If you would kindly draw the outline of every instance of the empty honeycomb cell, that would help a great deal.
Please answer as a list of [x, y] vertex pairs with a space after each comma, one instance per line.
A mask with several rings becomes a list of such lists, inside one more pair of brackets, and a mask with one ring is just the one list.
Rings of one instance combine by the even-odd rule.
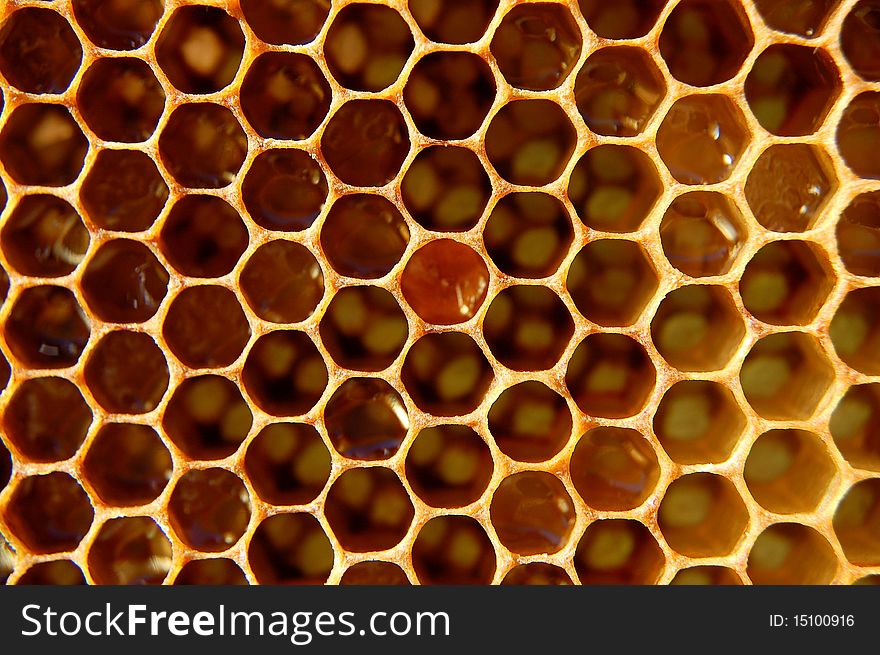
[[89, 234], [80, 216], [70, 204], [57, 197], [43, 194], [24, 196], [7, 219], [0, 233], [0, 241], [9, 264], [21, 274], [39, 277], [59, 277], [72, 272], [83, 259], [90, 242]]
[[801, 136], [814, 133], [821, 125], [840, 91], [839, 71], [830, 57], [823, 49], [791, 44], [773, 44], [765, 49], [755, 61], [745, 81], [744, 88], [746, 100], [759, 123], [768, 131], [779, 136]]
[[408, 350], [401, 374], [402, 382], [416, 406], [423, 411], [438, 416], [455, 416], [469, 414], [480, 405], [494, 377], [493, 370], [475, 341], [468, 334], [457, 332], [425, 334]]
[[65, 106], [50, 104], [25, 104], [16, 107], [8, 117], [0, 135], [0, 159], [6, 168], [7, 173], [19, 184], [57, 187], [72, 184], [80, 174], [89, 143]]
[[855, 174], [863, 178], [880, 179], [880, 160], [877, 156], [877, 149], [880, 145], [880, 92], [872, 92], [868, 91], [856, 96], [846, 108], [838, 124], [836, 134], [838, 150], [844, 161]]
[[230, 84], [236, 75], [244, 52], [245, 38], [237, 21], [220, 8], [196, 5], [181, 7], [174, 12], [163, 28], [155, 44], [156, 60], [171, 83], [181, 92], [194, 94], [205, 94], [219, 91]]
[[172, 474], [172, 458], [156, 431], [151, 426], [125, 423], [106, 423], [101, 428], [90, 445], [82, 464], [83, 474], [102, 501], [113, 506], [136, 506], [151, 502], [161, 494]]
[[875, 0], [862, 0], [856, 4], [844, 20], [841, 30], [841, 44], [842, 50], [849, 64], [863, 79], [871, 81], [880, 81], [880, 4]]
[[485, 301], [489, 283], [489, 273], [483, 258], [467, 245], [450, 239], [440, 239], [431, 242], [419, 249], [409, 258], [400, 280], [403, 296], [415, 312], [426, 322], [439, 325], [449, 325], [461, 323], [473, 317]]
[[7, 360], [6, 357], [0, 354], [0, 391], [6, 388], [9, 382], [11, 375], [11, 369]]
[[358, 460], [383, 460], [395, 455], [409, 429], [409, 420], [404, 402], [399, 393], [385, 380], [373, 378], [352, 378], [345, 381], [334, 393], [324, 408], [324, 422], [331, 442], [336, 450], [345, 457]]
[[244, 205], [256, 223], [270, 230], [287, 231], [300, 231], [309, 227], [318, 216], [327, 198], [328, 190], [326, 178], [318, 163], [306, 152], [293, 149], [265, 151], [256, 158], [247, 172], [242, 185], [242, 198]]
[[721, 182], [728, 179], [741, 158], [749, 139], [744, 117], [727, 96], [718, 94], [687, 96], [676, 101], [662, 122], [656, 136], [656, 143], [660, 156], [674, 178], [684, 184], [711, 184]]
[[488, 428], [499, 449], [514, 460], [525, 462], [542, 462], [554, 457], [567, 443], [571, 434], [573, 419], [564, 398], [541, 382], [530, 380], [515, 385], [504, 390], [491, 406], [487, 418]]
[[89, 356], [84, 368], [84, 379], [95, 398], [104, 409], [111, 413], [142, 414], [150, 412], [158, 406], [169, 384], [169, 373], [164, 355], [151, 336], [142, 332], [116, 331], [103, 336]]
[[581, 584], [590, 585], [642, 585], [656, 583], [664, 567], [665, 557], [655, 539], [646, 527], [637, 521], [621, 519], [597, 520], [588, 526], [578, 545], [574, 558], [574, 565]]
[[871, 575], [865, 576], [857, 580], [852, 583], [854, 585], [876, 585], [880, 584], [880, 575]]
[[747, 574], [753, 584], [760, 585], [820, 585], [829, 584], [837, 572], [838, 562], [833, 550], [824, 537], [812, 528], [794, 523], [778, 523], [769, 527], [760, 534], [749, 553], [747, 569]]
[[253, 421], [251, 410], [235, 384], [227, 379], [214, 374], [185, 379], [176, 389], [166, 407], [161, 424], [169, 438], [186, 456], [193, 459], [210, 460], [222, 459], [234, 454], [249, 432]]
[[407, 453], [405, 467], [405, 476], [416, 495], [431, 507], [455, 508], [466, 506], [478, 500], [487, 487], [493, 473], [493, 461], [490, 450], [482, 439], [471, 427], [462, 425], [441, 425], [423, 429], [414, 440]]
[[524, 471], [506, 477], [494, 492], [490, 508], [491, 521], [502, 544], [514, 553], [525, 555], [559, 552], [567, 544], [576, 518], [574, 504], [561, 481], [552, 474], [541, 471]]
[[692, 285], [677, 289], [669, 293], [660, 304], [651, 323], [651, 336], [657, 350], [672, 366], [684, 371], [706, 371], [719, 370], [725, 366], [739, 347], [745, 333], [745, 325], [729, 293], [724, 287], [707, 285]]
[[497, 268], [507, 275], [524, 278], [542, 278], [553, 274], [565, 257], [573, 240], [573, 228], [567, 212], [559, 199], [547, 194], [536, 192], [514, 192], [502, 197], [492, 209], [482, 235], [487, 253]]
[[108, 3], [104, 0], [73, 0], [72, 7], [76, 21], [93, 43], [99, 47], [117, 50], [133, 50], [145, 44], [152, 34], [163, 12], [163, 0], [112, 0]]
[[371, 286], [356, 286], [341, 289], [336, 292], [321, 321], [319, 331], [324, 345], [336, 363], [346, 368], [362, 371], [380, 371], [391, 365], [400, 353], [408, 336], [408, 327], [406, 317], [392, 294], [385, 289]]
[[567, 8], [561, 5], [546, 3], [528, 3], [513, 7], [504, 17], [495, 31], [491, 44], [491, 51], [497, 62], [501, 73], [512, 86], [530, 90], [547, 90], [557, 88], [567, 77], [578, 60], [581, 50], [581, 36], [577, 25]]
[[17, 581], [16, 585], [85, 585], [86, 581], [81, 569], [70, 560], [56, 560], [37, 563], [30, 567]]
[[829, 426], [831, 435], [837, 447], [846, 460], [854, 467], [880, 472], [880, 385], [876, 384], [852, 385], [845, 393], [832, 413]]
[[291, 140], [300, 140], [309, 137], [323, 121], [329, 111], [332, 90], [314, 60], [301, 53], [269, 52], [261, 55], [251, 64], [241, 86], [240, 95], [242, 110], [247, 120], [259, 135], [268, 138]]
[[414, 47], [414, 40], [409, 27], [397, 11], [388, 6], [356, 3], [346, 6], [336, 13], [325, 37], [323, 48], [328, 67], [333, 76], [343, 87], [357, 91], [381, 91], [396, 81]]
[[226, 558], [212, 558], [208, 559], [191, 560], [182, 567], [174, 579], [173, 585], [248, 585], [247, 580], [244, 573], [236, 563]]
[[566, 281], [566, 286], [578, 311], [589, 320], [602, 326], [623, 326], [635, 323], [658, 288], [657, 275], [647, 253], [639, 243], [625, 240], [600, 239], [587, 244], [573, 260]]
[[171, 303], [163, 325], [163, 335], [171, 351], [187, 366], [195, 368], [228, 366], [238, 359], [250, 336], [250, 328], [246, 317], [234, 293], [225, 287], [205, 285], [187, 288], [180, 292]]
[[493, 546], [483, 527], [473, 517], [456, 515], [445, 515], [432, 518], [421, 527], [412, 548], [412, 565], [420, 584], [465, 585], [485, 585], [492, 581], [496, 566], [496, 558]]
[[568, 194], [581, 221], [588, 227], [601, 231], [620, 233], [635, 231], [639, 228], [663, 190], [655, 165], [645, 153], [634, 147], [615, 144], [605, 144], [588, 150], [574, 167], [568, 183]]
[[837, 310], [829, 327], [829, 333], [837, 355], [851, 368], [869, 375], [880, 375], [880, 303], [880, 287], [866, 287], [849, 292]]
[[718, 84], [732, 78], [739, 70], [754, 44], [754, 39], [747, 19], [740, 5], [726, 0], [684, 0], [675, 7], [666, 19], [659, 40], [659, 49], [673, 77], [692, 86], [703, 87]]
[[431, 40], [440, 43], [461, 44], [475, 42], [483, 36], [499, 5], [499, 0], [409, 0], [409, 8], [421, 31]]
[[248, 146], [246, 134], [230, 110], [220, 105], [208, 103], [191, 103], [178, 106], [172, 113], [159, 138], [159, 154], [171, 174], [180, 185], [192, 188], [221, 188], [229, 185], [236, 177], [246, 157]]
[[743, 583], [738, 574], [734, 571], [725, 567], [719, 566], [697, 566], [679, 570], [669, 584], [672, 585], [696, 585], [705, 586], [709, 585], [724, 586], [742, 585]]
[[629, 39], [642, 37], [653, 28], [667, 0], [620, 0], [611, 4], [603, 0], [578, 0], [579, 8], [591, 30], [599, 36], [608, 39]]
[[35, 7], [26, 7], [9, 14], [0, 29], [0, 72], [8, 83], [22, 91], [39, 94], [50, 93], [61, 93], [66, 90], [78, 69], [82, 58], [82, 48], [74, 32], [64, 18], [54, 11]]
[[11, 478], [13, 465], [11, 454], [4, 443], [0, 440], [0, 493], [5, 488]]
[[239, 284], [246, 301], [259, 318], [275, 323], [294, 323], [304, 320], [314, 311], [324, 294], [324, 282], [322, 270], [314, 255], [304, 246], [294, 242], [278, 240], [263, 245], [250, 256], [241, 273]]
[[756, 8], [768, 26], [778, 31], [792, 33], [809, 38], [816, 36], [822, 30], [828, 15], [838, 6], [839, 0], [811, 0], [803, 2], [791, 2], [787, 0], [754, 0]]
[[514, 370], [545, 370], [555, 366], [568, 344], [574, 330], [574, 323], [566, 306], [555, 292], [543, 286], [518, 285], [506, 288], [495, 296], [485, 316], [483, 323], [484, 336], [493, 355], [505, 366]]
[[433, 52], [421, 58], [407, 77], [407, 83], [403, 92], [403, 99], [419, 131], [430, 138], [442, 140], [455, 140], [470, 137], [480, 128], [492, 105], [497, 90], [491, 70], [482, 58], [472, 53], [462, 52]]
[[382, 467], [348, 469], [333, 482], [328, 492], [323, 511], [332, 530], [343, 549], [354, 552], [367, 552], [387, 550], [400, 542], [408, 531], [414, 515], [414, 507], [395, 471]]
[[572, 398], [582, 412], [589, 415], [606, 418], [620, 418], [637, 414], [642, 410], [654, 386], [656, 375], [655, 368], [643, 346], [628, 336], [608, 333], [594, 333], [589, 335], [578, 345], [568, 365], [565, 381]]
[[0, 533], [0, 584], [6, 584], [8, 578], [14, 569], [16, 556], [14, 548], [8, 544], [4, 536]]
[[754, 410], [763, 417], [772, 420], [806, 419], [812, 414], [824, 396], [833, 379], [834, 372], [824, 353], [812, 337], [802, 332], [785, 332], [770, 335], [760, 339], [746, 356], [740, 372], [740, 380], [745, 397]]
[[272, 416], [295, 416], [307, 413], [320, 400], [328, 381], [327, 367], [320, 353], [306, 333], [292, 330], [278, 330], [260, 337], [250, 350], [242, 370], [242, 383], [257, 406]]
[[144, 516], [112, 518], [103, 524], [88, 552], [88, 569], [96, 584], [109, 585], [154, 585], [163, 583], [171, 567], [172, 546], [168, 539], [152, 518]]
[[167, 292], [169, 274], [149, 248], [137, 241], [126, 239], [116, 239], [104, 243], [87, 263], [82, 278], [82, 292], [89, 307], [101, 320], [117, 323], [139, 323], [147, 321], [155, 315]]
[[99, 151], [80, 188], [80, 198], [90, 222], [100, 228], [125, 232], [136, 232], [148, 229], [162, 210], [169, 196], [169, 189], [152, 159], [143, 152], [131, 150], [104, 150]]
[[270, 3], [263, 0], [241, 0], [240, 5], [246, 21], [259, 39], [273, 45], [296, 45], [308, 43], [314, 39], [321, 30], [328, 16], [331, 5], [330, 0], [274, 0]]
[[260, 499], [274, 505], [297, 505], [309, 503], [319, 495], [329, 477], [331, 468], [331, 455], [314, 426], [300, 423], [274, 423], [265, 427], [249, 444], [244, 462], [246, 473]]
[[45, 475], [36, 475], [19, 480], [6, 504], [4, 518], [6, 524], [13, 534], [33, 553], [43, 554], [72, 551], [76, 548], [91, 526], [94, 512], [88, 497], [76, 480], [66, 473], [56, 471]]
[[843, 212], [837, 224], [836, 231], [838, 253], [845, 266], [852, 274], [873, 277], [880, 277], [880, 192], [875, 191], [857, 195]]
[[421, 225], [427, 229], [442, 232], [465, 231], [474, 227], [482, 216], [492, 192], [490, 180], [481, 163], [474, 152], [466, 148], [446, 146], [433, 146], [421, 151], [407, 169], [401, 184], [401, 194], [403, 203], [410, 215]]
[[27, 367], [43, 369], [65, 368], [74, 365], [79, 359], [90, 337], [90, 323], [71, 291], [62, 287], [45, 285], [25, 289], [18, 297], [7, 318], [5, 328], [6, 342], [14, 357]]
[[565, 570], [555, 565], [539, 562], [531, 562], [518, 565], [509, 570], [501, 582], [500, 585], [521, 585], [564, 586], [573, 585], [572, 580]]
[[397, 586], [410, 584], [405, 572], [395, 563], [381, 561], [363, 561], [355, 564], [347, 569], [340, 580], [340, 585], [368, 585]]
[[3, 413], [3, 433], [19, 452], [28, 460], [42, 462], [65, 460], [73, 456], [85, 439], [87, 432], [92, 420], [92, 414], [79, 389], [70, 381], [57, 377], [44, 377], [23, 381], [14, 391]]
[[145, 141], [154, 133], [165, 104], [165, 93], [147, 63], [139, 59], [126, 57], [120, 58], [98, 58], [86, 71], [79, 85], [77, 95], [77, 105], [86, 124], [100, 138], [106, 141], [133, 143]]
[[635, 429], [616, 427], [596, 427], [586, 432], [579, 440], [571, 456], [569, 468], [572, 482], [577, 492], [588, 506], [599, 510], [612, 511], [630, 510], [640, 506], [653, 492], [660, 474], [657, 456], [648, 440]]
[[653, 422], [654, 432], [663, 448], [672, 460], [680, 464], [720, 463], [730, 456], [747, 424], [747, 420], [730, 390], [717, 382], [698, 380], [684, 380], [676, 383], [668, 389], [658, 405]]
[[168, 502], [169, 521], [175, 533], [190, 547], [200, 551], [215, 552], [224, 551], [233, 546], [245, 532], [251, 515], [248, 493], [243, 483], [235, 474], [221, 468], [210, 468], [202, 470], [189, 470], [178, 480]]
[[513, 184], [527, 186], [543, 186], [556, 180], [566, 167], [576, 144], [577, 136], [573, 126], [562, 108], [552, 100], [542, 99], [526, 99], [508, 102], [493, 117], [485, 133], [485, 145], [487, 157], [500, 176]]
[[327, 579], [334, 563], [333, 549], [321, 525], [315, 517], [306, 513], [281, 513], [264, 519], [254, 532], [248, 547], [248, 561], [252, 572], [257, 581], [262, 584], [323, 584]]
[[857, 483], [849, 489], [836, 509], [833, 520], [834, 531], [848, 560], [859, 566], [880, 566], [880, 479], [868, 479]]

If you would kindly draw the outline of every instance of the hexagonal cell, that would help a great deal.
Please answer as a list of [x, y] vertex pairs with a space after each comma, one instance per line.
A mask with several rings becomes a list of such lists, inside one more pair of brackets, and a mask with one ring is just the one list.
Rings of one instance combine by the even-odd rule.
[[657, 455], [647, 439], [634, 429], [617, 427], [597, 427], [588, 431], [581, 437], [572, 453], [569, 468], [572, 482], [577, 492], [589, 507], [606, 511], [630, 510], [640, 506], [652, 493], [659, 477], [660, 471]]
[[0, 583], [6, 584], [9, 577], [15, 568], [16, 560], [15, 550], [0, 533]]
[[[875, 0], [862, 0], [857, 3], [846, 17], [842, 25], [840, 41], [843, 52], [848, 62], [855, 72], [864, 79], [870, 81], [880, 81], [880, 22], [880, 4]], [[826, 5], [833, 0], [826, 0]]]
[[589, 149], [576, 164], [569, 179], [568, 194], [580, 219], [586, 226], [596, 230], [619, 233], [635, 231], [641, 226], [663, 189], [656, 168], [647, 154], [633, 147], [615, 144], [607, 144]]
[[229, 366], [238, 358], [248, 341], [251, 331], [246, 317], [234, 293], [225, 287], [207, 285], [186, 288], [174, 298], [169, 308], [163, 324], [163, 335], [171, 351], [187, 366], [196, 368]]
[[656, 348], [668, 363], [683, 371], [711, 371], [723, 368], [737, 350], [745, 332], [744, 322], [729, 293], [724, 287], [705, 285], [692, 285], [673, 290], [663, 299], [651, 323], [651, 335]]
[[98, 403], [110, 413], [141, 414], [150, 412], [158, 406], [168, 387], [169, 375], [167, 364], [163, 353], [150, 335], [141, 332], [115, 331], [103, 336], [91, 353], [84, 368], [84, 379]]
[[0, 354], [0, 391], [6, 388], [11, 376], [11, 369], [7, 360], [6, 357]]
[[880, 92], [869, 92], [856, 96], [846, 108], [837, 126], [836, 137], [838, 149], [847, 166], [859, 177], [871, 179], [880, 179], [880, 164], [876, 155], [880, 142]]
[[865, 576], [853, 582], [852, 581], [852, 585], [857, 585], [861, 586], [868, 585], [880, 585], [880, 575], [875, 574]]
[[409, 258], [400, 280], [401, 290], [406, 301], [424, 321], [438, 325], [450, 325], [467, 321], [475, 315], [485, 300], [489, 282], [489, 273], [483, 258], [467, 245], [450, 239], [440, 239], [423, 246]]
[[108, 3], [103, 0], [73, 0], [72, 7], [77, 24], [82, 28], [88, 38], [99, 47], [116, 50], [131, 50], [139, 48], [148, 41], [163, 13], [163, 0], [118, 0]]
[[41, 194], [24, 196], [7, 219], [0, 233], [4, 254], [13, 268], [25, 275], [40, 277], [59, 277], [71, 273], [83, 259], [90, 242], [89, 234], [80, 216], [70, 204], [55, 196]]
[[880, 566], [880, 479], [874, 478], [861, 481], [852, 486], [840, 502], [834, 514], [833, 525], [835, 533], [840, 542], [847, 559], [858, 566]]
[[516, 285], [505, 289], [495, 296], [484, 318], [483, 331], [487, 344], [493, 354], [504, 366], [516, 370], [544, 370], [554, 367], [569, 343], [574, 330], [574, 323], [567, 307], [553, 290], [543, 286]]
[[263, 0], [240, 0], [240, 5], [245, 19], [258, 38], [272, 45], [296, 45], [308, 43], [315, 38], [323, 26], [329, 13], [331, 4], [330, 0], [274, 0], [268, 3]]
[[41, 462], [60, 461], [72, 457], [84, 441], [93, 416], [76, 385], [67, 380], [56, 377], [25, 379], [16, 388], [5, 409], [3, 417], [3, 432], [12, 444], [29, 460]]
[[163, 582], [171, 566], [172, 547], [168, 539], [151, 517], [140, 516], [116, 518], [106, 521], [102, 526], [88, 553], [88, 569], [96, 584], [129, 585], [157, 585]]
[[411, 585], [404, 571], [396, 564], [390, 562], [376, 561], [363, 561], [355, 564], [348, 568], [340, 579], [339, 585], [377, 585], [388, 586]]
[[[809, 38], [816, 36], [823, 28], [828, 15], [835, 9], [840, 0], [811, 0], [807, 2], [791, 2], [787, 0], [755, 0], [756, 8], [768, 26], [778, 31], [792, 33]], [[845, 44], [847, 39], [841, 39]]]
[[250, 66], [242, 83], [240, 94], [242, 109], [246, 118], [257, 133], [266, 138], [297, 140], [308, 138], [323, 121], [328, 112], [331, 100], [331, 89], [314, 60], [301, 53], [268, 52], [259, 56]]
[[587, 244], [573, 260], [566, 281], [566, 286], [578, 311], [589, 320], [603, 326], [623, 326], [635, 323], [658, 288], [657, 275], [647, 253], [638, 242], [622, 240], [601, 239]]
[[441, 425], [421, 430], [407, 452], [405, 466], [405, 477], [417, 496], [432, 507], [453, 508], [466, 506], [478, 500], [488, 486], [493, 472], [493, 460], [489, 448], [477, 433], [470, 427], [462, 425]]
[[233, 546], [245, 532], [251, 515], [248, 493], [243, 483], [235, 474], [221, 468], [211, 468], [203, 470], [189, 470], [178, 480], [168, 502], [169, 521], [176, 534], [189, 546], [197, 550], [212, 552], [224, 551]]
[[822, 124], [841, 88], [839, 73], [832, 59], [823, 49], [791, 44], [775, 44], [766, 48], [756, 60], [745, 81], [744, 89], [747, 102], [759, 123], [771, 133], [781, 136], [801, 136], [814, 133]]
[[522, 278], [541, 278], [553, 275], [565, 257], [573, 240], [573, 229], [566, 209], [558, 199], [547, 194], [536, 192], [513, 192], [501, 198], [492, 210], [482, 234], [486, 250], [495, 265], [505, 274]]
[[326, 349], [337, 364], [345, 368], [362, 371], [380, 371], [391, 365], [400, 353], [408, 336], [408, 326], [406, 317], [392, 294], [385, 289], [369, 286], [355, 286], [341, 289], [335, 293], [321, 320], [319, 332]]
[[407, 127], [400, 110], [391, 101], [378, 99], [356, 99], [349, 101], [336, 110], [324, 130], [321, 140], [321, 151], [327, 164], [340, 180], [349, 185], [365, 187], [382, 187], [396, 177], [409, 150], [410, 143]]
[[456, 416], [468, 414], [479, 406], [494, 377], [492, 368], [477, 344], [467, 334], [455, 332], [425, 334], [411, 347], [406, 356], [401, 374], [401, 379], [413, 401], [421, 410], [437, 416]]
[[836, 232], [838, 251], [841, 259], [847, 270], [856, 275], [875, 277], [880, 277], [880, 190], [857, 195], [843, 212], [837, 224]]
[[152, 159], [141, 151], [101, 149], [80, 187], [80, 199], [92, 224], [100, 228], [125, 232], [135, 232], [148, 229], [162, 210], [169, 196], [169, 190]]
[[386, 550], [398, 544], [408, 531], [414, 515], [413, 506], [396, 473], [384, 467], [350, 469], [341, 474], [333, 483], [327, 495], [324, 508], [326, 519], [342, 547], [351, 552], [365, 552]]
[[880, 384], [851, 385], [831, 415], [829, 427], [836, 446], [847, 461], [854, 467], [880, 472]]
[[8, 83], [23, 91], [31, 93], [61, 93], [66, 90], [78, 69], [82, 58], [82, 48], [74, 32], [64, 18], [54, 11], [35, 7], [26, 7], [8, 15], [0, 31], [0, 71]]
[[642, 345], [628, 336], [609, 333], [595, 333], [587, 336], [577, 347], [568, 365], [565, 381], [573, 400], [584, 414], [607, 418], [621, 418], [635, 415], [642, 410], [654, 386], [656, 378], [656, 372], [650, 358]]
[[85, 156], [88, 150], [88, 142], [66, 107], [49, 104], [25, 104], [16, 107], [8, 118], [0, 136], [0, 157], [9, 175], [19, 184], [39, 186], [65, 186], [74, 182], [82, 169]]
[[86, 581], [81, 569], [70, 560], [56, 560], [41, 562], [33, 565], [17, 580], [16, 585], [51, 585], [60, 586], [85, 585]]
[[176, 10], [164, 26], [155, 44], [156, 60], [171, 83], [183, 93], [206, 94], [221, 90], [232, 82], [238, 71], [245, 45], [245, 37], [237, 21], [220, 8], [199, 5], [182, 7]]
[[638, 585], [655, 584], [664, 567], [665, 557], [655, 539], [645, 526], [634, 520], [611, 519], [595, 521], [588, 526], [578, 545], [574, 558], [575, 568], [581, 584], [598, 585]]
[[318, 402], [326, 387], [328, 379], [327, 367], [320, 353], [306, 333], [292, 330], [270, 332], [259, 338], [249, 352], [242, 371], [242, 381], [254, 402], [264, 411], [274, 416], [295, 416], [307, 413]]
[[602, 0], [578, 0], [579, 8], [591, 30], [601, 37], [609, 39], [629, 39], [642, 37], [650, 31], [656, 22], [667, 0], [620, 0], [613, 3], [609, 3]]
[[669, 584], [674, 585], [727, 586], [741, 586], [743, 583], [739, 576], [734, 570], [719, 566], [697, 566], [679, 570]]
[[71, 291], [62, 287], [45, 285], [25, 289], [21, 293], [6, 320], [5, 333], [7, 344], [14, 357], [30, 368], [58, 369], [70, 367], [76, 363], [85, 348], [90, 336], [90, 324], [85, 314]]
[[469, 516], [445, 515], [432, 518], [421, 527], [412, 549], [412, 561], [414, 570], [420, 584], [467, 585], [485, 585], [491, 582], [495, 574], [496, 558], [492, 544], [481, 524]]
[[408, 212], [418, 223], [427, 229], [442, 232], [468, 231], [475, 226], [483, 214], [492, 192], [491, 182], [476, 154], [467, 148], [448, 146], [433, 146], [421, 151], [407, 169], [401, 184], [401, 198]]
[[161, 494], [172, 474], [172, 459], [162, 440], [152, 427], [126, 423], [108, 423], [103, 425], [91, 444], [82, 464], [83, 474], [103, 502], [115, 506], [134, 506], [146, 504], [153, 501]]
[[306, 152], [293, 149], [273, 149], [261, 153], [254, 161], [245, 176], [242, 186], [242, 200], [246, 209], [257, 224], [268, 229], [288, 232], [306, 230], [317, 218], [327, 198], [328, 190], [326, 178], [318, 163]]
[[658, 152], [674, 178], [683, 184], [711, 184], [721, 182], [729, 178], [747, 145], [749, 137], [744, 118], [738, 108], [725, 95], [711, 94], [687, 96], [675, 102], [661, 124], [656, 137]]
[[725, 386], [715, 382], [699, 380], [684, 380], [676, 383], [669, 388], [657, 407], [653, 423], [654, 431], [661, 445], [672, 460], [680, 464], [720, 463], [729, 457], [747, 424], [747, 420], [730, 390]]
[[237, 120], [230, 110], [220, 105], [207, 103], [186, 103], [174, 110], [159, 138], [159, 153], [166, 167], [179, 184], [192, 188], [223, 188], [233, 182], [243, 163], [247, 153], [247, 137]]
[[261, 245], [248, 259], [241, 273], [239, 284], [246, 301], [259, 318], [276, 323], [296, 323], [308, 318], [320, 302], [324, 292], [324, 280], [320, 265], [312, 253], [304, 246], [298, 243], [280, 240]]
[[880, 353], [877, 348], [880, 344], [880, 314], [877, 303], [880, 302], [880, 287], [866, 287], [849, 292], [839, 307], [829, 327], [829, 332], [837, 355], [850, 367], [860, 372], [870, 375], [880, 375]]
[[475, 42], [483, 36], [499, 5], [499, 0], [409, 0], [409, 8], [420, 29], [430, 40], [440, 43], [462, 44]]
[[382, 196], [363, 194], [353, 194], [340, 197], [332, 206], [323, 223], [321, 230], [321, 247], [330, 265], [341, 275], [362, 279], [375, 279], [385, 276], [399, 262], [408, 244], [410, 234], [405, 220], [396, 206]]
[[345, 457], [358, 460], [382, 460], [393, 456], [399, 448], [409, 428], [409, 420], [404, 402], [399, 393], [385, 380], [370, 378], [352, 378], [347, 380], [335, 391], [324, 409], [324, 421], [331, 442], [336, 450]]
[[500, 584], [505, 585], [516, 585], [565, 586], [574, 584], [565, 570], [555, 565], [539, 562], [531, 562], [518, 565], [509, 570]]
[[169, 274], [149, 248], [140, 242], [126, 239], [117, 239], [103, 243], [86, 265], [81, 282], [83, 295], [89, 307], [101, 320], [117, 323], [143, 323], [155, 315], [167, 292]]
[[331, 544], [318, 520], [308, 513], [285, 513], [268, 517], [256, 528], [248, 547], [248, 559], [251, 570], [257, 581], [262, 584], [323, 584], [327, 579], [334, 563], [334, 554]]
[[33, 553], [43, 554], [72, 551], [76, 548], [91, 526], [94, 513], [88, 497], [79, 484], [68, 473], [55, 472], [44, 475], [36, 475], [20, 480], [7, 501], [4, 516], [6, 524], [15, 536]]
[[244, 573], [238, 565], [230, 559], [222, 558], [211, 559], [191, 560], [182, 567], [175, 578], [173, 585], [247, 585], [248, 583]]
[[189, 458], [204, 460], [222, 459], [234, 454], [246, 437], [252, 425], [252, 415], [247, 403], [242, 397], [238, 387], [231, 381], [218, 375], [207, 375], [185, 379], [176, 389], [166, 407], [162, 422], [163, 429], [178, 448]]
[[496, 89], [491, 70], [482, 58], [472, 53], [460, 52], [436, 52], [428, 54], [418, 61], [408, 76], [403, 93], [403, 99], [419, 131], [430, 138], [445, 140], [463, 139], [472, 136], [481, 126], [494, 100]]
[[531, 90], [547, 90], [557, 88], [568, 76], [578, 59], [581, 51], [581, 36], [577, 25], [566, 7], [548, 3], [530, 3], [513, 7], [504, 17], [496, 29], [491, 44], [491, 51], [503, 76], [514, 87]]
[[488, 427], [495, 442], [503, 453], [515, 460], [526, 462], [541, 462], [552, 458], [566, 445], [570, 436], [573, 422], [571, 414], [563, 397], [542, 383], [533, 380], [517, 384], [503, 391], [491, 406], [488, 415]]
[[379, 91], [388, 87], [396, 81], [414, 47], [414, 40], [409, 27], [397, 11], [387, 6], [356, 3], [345, 7], [336, 14], [324, 40], [323, 49], [329, 70], [338, 83], [346, 88], [358, 91]]
[[237, 211], [225, 201], [214, 196], [200, 195], [188, 195], [181, 198], [173, 207], [163, 224], [160, 239], [160, 248], [173, 266], [184, 275], [195, 277], [217, 277], [225, 275], [232, 270], [247, 247], [249, 239], [248, 231]]
[[267, 426], [250, 442], [246, 453], [244, 463], [247, 477], [262, 500], [275, 505], [297, 505], [310, 503], [317, 497], [325, 485], [331, 470], [331, 455], [316, 429], [310, 425], [298, 423], [275, 423]]
[[11, 478], [13, 465], [11, 454], [4, 443], [0, 440], [0, 493], [5, 488]]
[[778, 523], [769, 527], [760, 534], [750, 552], [748, 559], [747, 574], [753, 584], [760, 585], [822, 585], [829, 584], [837, 572], [838, 564], [836, 555], [824, 537], [812, 528], [794, 523]]
[[528, 186], [543, 186], [556, 180], [566, 167], [574, 149], [577, 137], [574, 128], [562, 108], [553, 101], [545, 99], [526, 99], [508, 102], [493, 117], [486, 132], [485, 143], [487, 157], [500, 176], [513, 184]]
[[823, 351], [810, 335], [800, 332], [786, 332], [769, 335], [759, 340], [753, 347], [745, 359], [740, 372], [740, 380], [745, 397], [754, 410], [763, 417], [772, 420], [806, 419], [813, 413], [833, 380], [834, 372]]

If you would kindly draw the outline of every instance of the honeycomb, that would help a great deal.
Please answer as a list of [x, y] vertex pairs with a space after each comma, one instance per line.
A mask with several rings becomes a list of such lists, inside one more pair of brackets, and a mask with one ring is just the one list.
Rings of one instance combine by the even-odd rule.
[[340, 584], [843, 584], [880, 582], [880, 9], [879, 0], [382, 0], [8, 0], [0, 5], [2, 334], [0, 579], [12, 584], [261, 583]]

